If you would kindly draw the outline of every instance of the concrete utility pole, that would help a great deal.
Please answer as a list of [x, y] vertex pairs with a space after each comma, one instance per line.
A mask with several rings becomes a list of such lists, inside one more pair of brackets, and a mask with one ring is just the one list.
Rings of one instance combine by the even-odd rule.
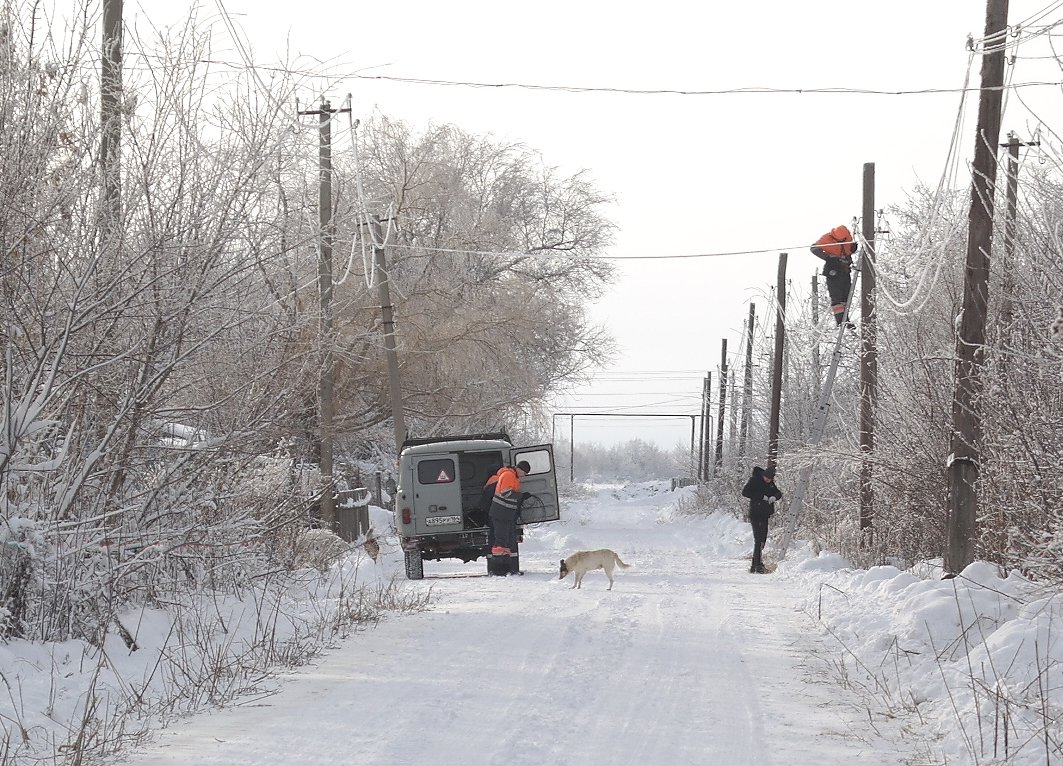
[[726, 417], [727, 384], [728, 380], [727, 351], [727, 339], [722, 339], [722, 345], [720, 375], [720, 392], [718, 406], [717, 438], [715, 452], [714, 469], [718, 470], [722, 468], [723, 458], [724, 428]]
[[117, 228], [120, 220], [121, 175], [120, 148], [122, 119], [121, 114], [123, 50], [123, 0], [103, 0], [102, 15], [101, 74], [101, 130], [100, 161], [103, 228], [108, 235]]
[[385, 256], [385, 244], [382, 238], [380, 220], [374, 217], [372, 225], [374, 244], [374, 262], [375, 276], [382, 313], [382, 326], [389, 378], [389, 389], [393, 416], [394, 434], [397, 451], [401, 451], [401, 447], [406, 438], [406, 429], [404, 419], [404, 409], [399, 374], [399, 367], [396, 347], [393, 308], [390, 297], [389, 280]]
[[[750, 301], [746, 332], [746, 352], [742, 412], [739, 440], [739, 458], [745, 458], [748, 451], [748, 444], [751, 419], [753, 384], [753, 368], [752, 364], [755, 317], [755, 304]], [[743, 465], [743, 470], [747, 467]]]
[[777, 282], [777, 317], [774, 348], [772, 389], [769, 428], [768, 455], [768, 467], [776, 468], [778, 452], [778, 441], [780, 425], [781, 393], [783, 376], [786, 296], [786, 287], [785, 278], [788, 253], [780, 253], [778, 265]]
[[945, 554], [946, 574], [956, 575], [973, 561], [979, 535], [977, 486], [981, 458], [982, 424], [979, 400], [983, 390], [984, 351], [995, 190], [997, 171], [996, 149], [999, 139], [1005, 53], [1008, 0], [988, 0], [975, 150], [972, 168], [972, 179], [962, 313], [956, 343], [955, 385], [952, 409], [952, 452], [947, 464], [949, 487], [948, 542]]
[[873, 457], [875, 441], [875, 413], [877, 401], [877, 322], [875, 289], [876, 281], [874, 244], [876, 223], [875, 218], [875, 163], [864, 163], [863, 170], [862, 238], [865, 251], [862, 259], [863, 279], [861, 293], [861, 338], [862, 342], [860, 374], [860, 438], [861, 464], [861, 494], [860, 513], [861, 545], [870, 544], [874, 526]]

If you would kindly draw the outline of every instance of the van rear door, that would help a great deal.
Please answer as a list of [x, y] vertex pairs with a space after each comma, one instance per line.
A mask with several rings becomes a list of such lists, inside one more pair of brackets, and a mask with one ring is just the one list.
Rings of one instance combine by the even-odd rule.
[[427, 534], [459, 531], [463, 529], [461, 487], [458, 475], [458, 457], [456, 453], [438, 453], [415, 457], [413, 462], [415, 523], [416, 534]]
[[522, 460], [528, 462], [531, 468], [522, 481], [522, 490], [533, 495], [522, 503], [519, 518], [525, 524], [560, 520], [560, 510], [552, 449], [551, 444], [520, 448], [511, 450], [511, 464], [515, 465]]

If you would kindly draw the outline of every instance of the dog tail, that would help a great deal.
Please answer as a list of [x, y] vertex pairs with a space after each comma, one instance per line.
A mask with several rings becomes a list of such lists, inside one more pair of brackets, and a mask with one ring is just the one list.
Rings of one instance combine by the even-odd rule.
[[614, 553], [615, 560], [617, 564], [622, 568], [631, 568], [631, 565], [626, 563], [620, 559], [619, 555]]

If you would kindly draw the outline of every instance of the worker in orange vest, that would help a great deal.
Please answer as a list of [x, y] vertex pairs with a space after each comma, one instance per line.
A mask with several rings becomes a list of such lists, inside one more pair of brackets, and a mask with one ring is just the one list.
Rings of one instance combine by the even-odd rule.
[[828, 294], [831, 302], [831, 309], [838, 325], [846, 324], [851, 328], [856, 327], [848, 320], [847, 304], [852, 284], [851, 278], [852, 258], [857, 249], [857, 245], [849, 229], [841, 224], [820, 237], [811, 247], [811, 252], [825, 262], [823, 272], [826, 278]]
[[511, 574], [523, 574], [519, 568], [519, 541], [518, 522], [519, 508], [525, 497], [520, 480], [530, 471], [530, 464], [526, 461], [521, 461], [512, 467], [506, 466], [498, 470], [485, 486], [485, 491], [494, 483], [494, 491], [489, 511], [489, 539], [491, 547], [488, 562], [488, 570], [490, 574], [504, 575]]

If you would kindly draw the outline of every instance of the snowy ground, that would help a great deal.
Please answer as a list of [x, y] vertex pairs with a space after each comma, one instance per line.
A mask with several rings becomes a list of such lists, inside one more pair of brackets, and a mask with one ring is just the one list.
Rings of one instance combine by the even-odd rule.
[[[434, 594], [430, 610], [395, 616], [344, 641], [309, 666], [274, 681], [272, 694], [256, 694], [233, 706], [177, 721], [137, 752], [115, 760], [133, 766], [291, 764], [507, 764], [535, 766], [578, 764], [817, 766], [825, 765], [1050, 764], [1062, 761], [1060, 600], [1015, 575], [1000, 580], [986, 564], [973, 565], [958, 579], [943, 581], [931, 564], [906, 573], [888, 566], [858, 571], [836, 556], [797, 549], [772, 576], [748, 574], [749, 527], [729, 513], [689, 516], [693, 490], [653, 484], [600, 488], [568, 503], [564, 521], [531, 529], [521, 551], [525, 577], [487, 578], [482, 563], [426, 562], [426, 579], [405, 587]], [[33, 732], [51, 720], [79, 718], [77, 685], [90, 672], [98, 685], [103, 677], [85, 652], [63, 664], [55, 659], [73, 648], [0, 646], [0, 673], [20, 704], [8, 710], [0, 697], [0, 724], [17, 718]], [[124, 652], [120, 642], [108, 644], [107, 671], [122, 669], [128, 676], [115, 689], [143, 688], [153, 646], [163, 644], [166, 628], [154, 613], [140, 622], [139, 653]], [[580, 591], [557, 579], [558, 559], [578, 549], [613, 547], [633, 568], [618, 571], [612, 592], [602, 571], [589, 573]], [[401, 555], [391, 546], [377, 563], [354, 557], [332, 569], [365, 582], [387, 580], [401, 571]]]
[[[606, 490], [570, 505], [566, 521], [531, 530], [521, 552], [525, 577], [481, 577], [482, 564], [426, 563], [426, 579], [410, 587], [432, 588], [436, 606], [429, 612], [393, 619], [335, 649], [313, 669], [294, 674], [274, 698], [192, 719], [164, 733], [156, 745], [129, 761], [133, 764], [349, 764], [586, 764], [742, 764], [802, 766], [848, 763], [895, 765], [912, 747], [901, 742], [899, 726], [868, 712], [857, 693], [840, 688], [828, 675], [821, 657], [836, 658], [839, 649], [798, 606], [806, 599], [801, 583], [789, 578], [748, 573], [748, 526], [722, 514], [708, 519], [672, 518], [675, 495], [654, 484], [628, 490]], [[579, 591], [557, 578], [558, 559], [576, 549], [613, 547], [632, 568], [619, 571], [611, 593], [603, 572], [589, 573]]]

